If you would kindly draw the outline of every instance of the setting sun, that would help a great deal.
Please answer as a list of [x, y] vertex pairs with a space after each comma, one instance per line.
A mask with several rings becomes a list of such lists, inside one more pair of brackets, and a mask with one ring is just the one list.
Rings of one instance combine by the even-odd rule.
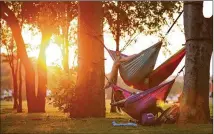
[[56, 65], [61, 65], [62, 55], [60, 47], [56, 44], [52, 43], [50, 43], [46, 50], [46, 54], [47, 60], [46, 62], [48, 66], [58, 64]]
[[[27, 44], [27, 48], [30, 48], [28, 52], [29, 57], [34, 57], [38, 58], [39, 52], [39, 46], [41, 42], [42, 36], [38, 29], [36, 28], [32, 29], [35, 31], [29, 30], [30, 25], [24, 25], [22, 32], [22, 34], [25, 44]], [[52, 40], [51, 40], [46, 49], [46, 62], [47, 66], [57, 65], [62, 66], [62, 52], [59, 44], [53, 43]], [[69, 65], [71, 66], [73, 63], [74, 52], [76, 48], [70, 47], [69, 48]], [[76, 66], [76, 62], [74, 62], [75, 64]], [[35, 33], [36, 31], [36, 35]]]

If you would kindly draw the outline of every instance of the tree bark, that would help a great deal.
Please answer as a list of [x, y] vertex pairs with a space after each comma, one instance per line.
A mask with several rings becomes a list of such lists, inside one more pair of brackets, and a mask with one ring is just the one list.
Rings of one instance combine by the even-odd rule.
[[12, 50], [10, 57], [11, 55], [10, 62], [9, 60], [12, 73], [13, 85], [13, 99], [14, 97], [13, 109], [17, 109], [18, 104], [17, 99], [17, 92], [18, 88], [17, 81], [17, 75], [18, 63], [18, 59], [17, 61], [16, 68], [14, 62], [14, 58], [13, 47]]
[[21, 30], [19, 23], [15, 15], [8, 7], [4, 2], [0, 2], [1, 8], [1, 13], [0, 17], [5, 20], [11, 29], [12, 33], [13, 36], [16, 42], [17, 48], [18, 57], [20, 57], [21, 61], [23, 64], [25, 69], [26, 75], [25, 74], [26, 84], [26, 89], [27, 101], [28, 111], [29, 113], [34, 112], [35, 109], [34, 108], [36, 100], [35, 91], [35, 73], [31, 62], [29, 58], [28, 57], [23, 39], [22, 37]]
[[185, 69], [184, 84], [184, 88], [183, 93], [181, 98], [180, 113], [178, 123], [182, 124], [189, 123], [208, 123], [210, 118], [209, 107], [209, 79], [210, 61], [213, 47], [212, 49], [213, 25], [212, 18], [207, 19], [203, 17], [202, 9], [203, 7], [203, 1], [198, 2], [184, 2], [184, 25], [186, 41], [186, 54]]
[[19, 90], [18, 95], [18, 100], [19, 104], [18, 102], [17, 112], [21, 113], [22, 111], [22, 68], [21, 61], [19, 61], [19, 86], [18, 90], [19, 88], [18, 92]]
[[[105, 94], [103, 89], [104, 83], [104, 48], [100, 41], [103, 40], [103, 15], [102, 2], [79, 2], [78, 14], [78, 51], [79, 49], [78, 58], [79, 56], [78, 63], [78, 74], [76, 88], [75, 92], [77, 100], [75, 104], [76, 105], [75, 109], [71, 111], [71, 117], [79, 118], [90, 117], [105, 117]], [[92, 37], [96, 35], [99, 39]]]
[[47, 25], [46, 29], [41, 28], [42, 34], [42, 41], [40, 45], [40, 51], [37, 63], [38, 77], [38, 85], [37, 102], [37, 112], [45, 112], [45, 105], [46, 101], [45, 100], [47, 89], [47, 72], [46, 57], [45, 53], [46, 49], [49, 44], [50, 38], [51, 38], [51, 34], [47, 28], [48, 27]]
[[17, 76], [15, 72], [14, 68], [10, 68], [12, 69], [12, 73], [13, 85], [13, 89], [14, 87], [13, 92], [13, 99], [14, 97], [13, 109], [17, 109], [18, 102], [17, 101], [17, 92], [18, 88], [17, 81]]
[[[117, 22], [116, 37], [115, 39], [116, 43], [116, 52], [119, 52], [120, 38], [121, 34], [120, 33], [120, 12], [117, 12]], [[112, 106], [111, 104], [111, 108], [110, 111], [111, 113], [115, 113], [116, 112], [116, 106]], [[114, 84], [117, 84], [118, 74], [118, 70], [117, 72], [117, 76], [116, 74], [114, 78], [113, 77]], [[112, 88], [111, 103], [115, 102], [114, 101], [114, 92]], [[118, 3], [117, 8], [120, 9], [121, 2], [119, 0]], [[117, 108], [120, 109], [118, 106]]]

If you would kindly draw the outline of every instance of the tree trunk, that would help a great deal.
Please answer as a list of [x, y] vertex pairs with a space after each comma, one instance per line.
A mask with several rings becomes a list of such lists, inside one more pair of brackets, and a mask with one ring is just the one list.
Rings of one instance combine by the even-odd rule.
[[203, 16], [202, 10], [203, 6], [203, 1], [199, 2], [184, 2], [184, 25], [186, 41], [186, 54], [185, 69], [184, 84], [184, 88], [181, 100], [180, 110], [180, 114], [179, 118], [178, 123], [182, 124], [189, 123], [208, 123], [210, 118], [209, 107], [209, 78], [210, 62], [212, 51], [212, 39], [213, 35], [212, 33], [213, 29], [212, 24], [213, 26], [212, 18], [206, 19]]
[[13, 89], [14, 87], [13, 92], [13, 99], [14, 97], [13, 109], [17, 109], [18, 102], [17, 101], [17, 91], [18, 87], [17, 82], [17, 76], [14, 70], [14, 68], [10, 68], [12, 69], [12, 73], [13, 85]]
[[[79, 49], [78, 57], [79, 55], [78, 64], [78, 73], [76, 89], [75, 91], [77, 100], [75, 104], [76, 105], [75, 109], [71, 111], [71, 117], [79, 118], [90, 117], [105, 117], [105, 94], [103, 89], [104, 83], [104, 48], [100, 41], [103, 40], [103, 15], [102, 2], [79, 2], [78, 13], [79, 13], [78, 18], [78, 51]], [[93, 36], [96, 36], [100, 39], [93, 38]]]
[[18, 100], [19, 104], [18, 102], [17, 112], [21, 113], [22, 111], [22, 70], [21, 61], [19, 61], [19, 88], [18, 92], [19, 91], [18, 96]]
[[[18, 89], [17, 82], [17, 73], [18, 65], [17, 63], [15, 68], [14, 61], [14, 57], [13, 52], [12, 50], [10, 57], [11, 55], [10, 61], [9, 62], [12, 74], [13, 86], [13, 95], [12, 93], [14, 103], [13, 104], [13, 109], [17, 109], [18, 102], [17, 101], [17, 87]], [[18, 59], [17, 62], [18, 64]]]
[[[67, 18], [66, 19], [65, 21], [66, 23], [64, 30], [64, 48], [63, 63], [63, 67], [66, 73], [70, 72], [69, 71], [69, 52], [68, 48], [69, 44], [68, 37], [69, 26], [69, 22]], [[66, 18], [68, 14], [68, 10], [67, 3], [65, 8]]]
[[68, 37], [68, 27], [67, 27], [63, 30], [65, 31], [64, 34], [63, 49], [63, 54], [62, 52], [63, 56], [63, 67], [66, 73], [70, 72], [69, 71], [69, 55], [68, 44], [69, 46]]
[[0, 17], [5, 20], [11, 29], [12, 33], [13, 36], [16, 42], [18, 55], [20, 58], [24, 66], [26, 74], [25, 76], [26, 82], [26, 92], [27, 100], [28, 112], [34, 112], [35, 100], [36, 96], [35, 95], [35, 73], [31, 62], [29, 58], [28, 57], [25, 46], [22, 36], [21, 31], [21, 27], [20, 29], [19, 23], [15, 15], [7, 6], [4, 2], [0, 2], [1, 8], [1, 13]]
[[[119, 52], [119, 47], [120, 43], [119, 45], [120, 39], [120, 35], [121, 37], [120, 32], [120, 12], [118, 12], [117, 15], [117, 22], [116, 37], [115, 39], [116, 43], [116, 52]], [[111, 113], [115, 113], [116, 112], [116, 106], [112, 106], [111, 104], [111, 108], [110, 111]], [[117, 72], [117, 76], [116, 74], [114, 78], [113, 77], [114, 84], [117, 84], [118, 74], [118, 70]], [[115, 102], [114, 101], [114, 92], [112, 88], [111, 103]], [[118, 6], [117, 4], [118, 9], [120, 9], [121, 2], [119, 0], [118, 2]], [[118, 106], [117, 108], [120, 109]]]
[[37, 103], [37, 112], [45, 112], [45, 105], [46, 101], [45, 100], [47, 89], [47, 72], [46, 57], [45, 53], [46, 49], [49, 44], [50, 38], [51, 38], [51, 34], [48, 29], [42, 29], [41, 27], [42, 35], [42, 41], [40, 45], [40, 51], [37, 64], [38, 74], [38, 86]]

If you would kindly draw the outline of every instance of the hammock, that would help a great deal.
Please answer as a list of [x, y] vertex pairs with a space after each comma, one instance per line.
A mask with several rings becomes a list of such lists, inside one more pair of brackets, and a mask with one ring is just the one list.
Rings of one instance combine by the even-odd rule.
[[[123, 78], [123, 80], [128, 82], [129, 83], [134, 84], [138, 84], [143, 79], [151, 73], [154, 68], [158, 55], [160, 49], [162, 44], [162, 42], [159, 42], [154, 45], [148, 48], [133, 56], [129, 59], [125, 61], [121, 62], [119, 69], [121, 77]], [[110, 54], [113, 60], [117, 59], [116, 58], [116, 52], [112, 51], [109, 51]], [[123, 54], [121, 54], [121, 58], [128, 57], [130, 57]]]
[[[155, 46], [157, 50], [158, 49], [156, 52], [157, 55], [160, 49], [156, 47], [158, 45], [157, 44], [153, 46], [140, 53], [145, 55], [144, 56], [136, 55], [135, 59], [139, 59], [138, 60], [134, 60], [126, 61], [125, 63], [121, 63], [119, 70], [121, 77], [125, 83], [129, 86], [131, 86], [136, 89], [143, 90], [159, 85], [161, 83], [171, 75], [177, 67], [185, 55], [185, 48], [183, 48], [175, 54], [172, 56], [157, 68], [154, 70], [153, 71], [156, 60], [155, 58], [156, 55], [152, 57], [148, 56], [147, 53], [148, 55], [153, 47], [154, 50]], [[131, 79], [128, 74], [129, 74], [129, 71], [136, 70], [138, 69], [139, 70], [134, 73], [131, 73], [132, 75]], [[110, 51], [112, 59], [115, 59], [115, 51]], [[127, 57], [123, 53], [121, 57]], [[132, 66], [133, 63], [136, 66]]]
[[125, 99], [126, 98], [127, 98], [132, 95], [132, 92], [129, 91], [125, 89], [119, 87], [115, 85], [113, 85], [111, 86], [114, 92], [120, 91]]
[[157, 101], [160, 100], [165, 101], [168, 94], [172, 86], [175, 81], [175, 79], [172, 80], [168, 82], [152, 88], [134, 95], [131, 95], [131, 93], [125, 89], [119, 88], [116, 86], [113, 87], [113, 90], [119, 90], [126, 93], [130, 93], [128, 97], [126, 99], [113, 103], [111, 104], [115, 106], [120, 106], [123, 110], [124, 111], [133, 118], [138, 120], [141, 118], [141, 114], [148, 111], [149, 108], [156, 106]]

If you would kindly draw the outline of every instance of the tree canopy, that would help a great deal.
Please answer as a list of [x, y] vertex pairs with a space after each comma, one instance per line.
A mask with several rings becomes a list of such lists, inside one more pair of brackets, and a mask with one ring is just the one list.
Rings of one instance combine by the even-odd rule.
[[180, 11], [181, 7], [182, 7], [181, 2], [174, 2], [166, 1], [168, 2], [142, 1], [107, 1], [109, 2], [104, 2], [104, 15], [107, 21], [110, 26], [110, 29], [116, 41], [116, 37], [118, 33], [119, 34], [118, 36], [124, 37], [128, 35], [131, 36], [137, 33], [149, 34], [160, 33], [160, 31], [163, 25], [167, 24], [168, 21], [173, 20], [173, 14]]

